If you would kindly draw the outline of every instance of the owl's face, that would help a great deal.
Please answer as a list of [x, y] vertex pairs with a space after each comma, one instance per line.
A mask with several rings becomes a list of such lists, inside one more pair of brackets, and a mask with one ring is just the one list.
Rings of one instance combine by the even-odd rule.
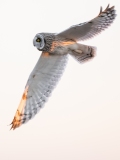
[[33, 40], [33, 44], [38, 50], [42, 51], [42, 50], [45, 46], [45, 42], [44, 38], [42, 34], [38, 33], [38, 35], [37, 33]]

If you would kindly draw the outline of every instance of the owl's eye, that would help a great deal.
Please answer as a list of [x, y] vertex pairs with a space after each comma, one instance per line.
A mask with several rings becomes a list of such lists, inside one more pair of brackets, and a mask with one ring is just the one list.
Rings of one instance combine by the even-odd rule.
[[41, 40], [42, 39], [38, 38], [37, 37], [36, 42], [40, 42]]

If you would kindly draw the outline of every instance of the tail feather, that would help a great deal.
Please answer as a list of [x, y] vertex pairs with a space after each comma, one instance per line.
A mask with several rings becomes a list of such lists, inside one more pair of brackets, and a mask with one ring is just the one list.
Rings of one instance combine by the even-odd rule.
[[97, 51], [96, 47], [84, 45], [82, 44], [78, 44], [74, 47], [72, 48], [74, 49], [71, 49], [70, 55], [78, 61], [78, 62], [83, 63], [84, 63], [94, 58], [96, 54], [96, 49]]

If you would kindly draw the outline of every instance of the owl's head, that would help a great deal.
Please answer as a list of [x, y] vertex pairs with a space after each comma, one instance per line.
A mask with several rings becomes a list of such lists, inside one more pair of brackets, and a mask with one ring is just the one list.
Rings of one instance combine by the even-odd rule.
[[33, 44], [38, 50], [42, 51], [45, 46], [45, 40], [42, 34], [38, 33], [38, 35], [37, 33], [33, 40]]

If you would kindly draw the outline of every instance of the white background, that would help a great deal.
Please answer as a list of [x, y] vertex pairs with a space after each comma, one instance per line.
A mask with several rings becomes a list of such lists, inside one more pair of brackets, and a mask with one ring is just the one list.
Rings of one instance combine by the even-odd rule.
[[[120, 16], [120, 4], [119, 0], [60, 0], [62, 1], [52, 0], [0, 0], [0, 78], [0, 150], [0, 160], [54, 160], [120, 160]], [[97, 56], [91, 62], [81, 65], [75, 61], [71, 57], [61, 80], [43, 109], [30, 121], [14, 131], [9, 131], [10, 126], [6, 126], [11, 123], [19, 103], [26, 83], [29, 75], [36, 63], [41, 53], [31, 44], [36, 33], [45, 32], [51, 32], [55, 33], [64, 30], [72, 25], [87, 21], [97, 16], [101, 5], [105, 8], [108, 3], [115, 5], [118, 15], [114, 23], [104, 32], [90, 40], [81, 43], [97, 46]]]

